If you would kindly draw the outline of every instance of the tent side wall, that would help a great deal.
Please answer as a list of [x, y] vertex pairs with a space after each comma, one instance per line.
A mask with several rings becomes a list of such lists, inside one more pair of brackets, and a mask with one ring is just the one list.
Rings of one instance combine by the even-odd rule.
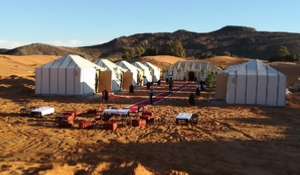
[[229, 74], [228, 77], [227, 87], [226, 100], [227, 104], [235, 104], [236, 94], [236, 81], [237, 79], [236, 74]]
[[43, 68], [42, 66], [41, 70], [42, 74], [40, 75], [42, 75], [41, 79], [42, 77], [41, 81], [42, 79], [41, 84], [41, 94], [49, 94], [50, 92], [50, 72], [49, 68]]
[[137, 77], [138, 75], [137, 70], [133, 70], [135, 71], [131, 71], [132, 75], [132, 84], [133, 86], [137, 86]]
[[80, 85], [81, 89], [80, 90], [80, 94], [77, 94], [83, 96], [89, 95], [92, 95], [95, 91], [95, 85], [96, 81], [95, 78], [96, 74], [96, 70], [93, 68], [84, 68], [80, 70], [77, 70], [81, 72], [80, 75]]
[[256, 104], [262, 105], [266, 105], [266, 100], [267, 86], [268, 88], [267, 83], [267, 76], [265, 75], [260, 75], [257, 77], [256, 92]]
[[42, 92], [42, 69], [41, 67], [37, 67], [35, 71], [35, 94], [41, 94]]
[[256, 95], [255, 95], [257, 91], [257, 87], [256, 89], [257, 83], [257, 75], [247, 75], [246, 80], [247, 85], [246, 96], [246, 102], [244, 103], [249, 104], [256, 104]]
[[153, 82], [157, 82], [160, 78], [160, 70], [158, 69], [154, 69], [153, 72], [154, 76], [153, 74]]
[[69, 67], [71, 68], [66, 68], [66, 95], [74, 95], [75, 93], [75, 92], [74, 85], [75, 87], [74, 80], [74, 68]]
[[152, 82], [152, 77], [150, 73], [150, 70], [148, 69], [144, 69], [144, 75], [146, 78], [144, 82], [144, 84], [147, 84], [147, 82]]
[[50, 69], [49, 67], [50, 74], [50, 78], [49, 76], [50, 80], [49, 87], [50, 87], [49, 92], [49, 94], [56, 95], [58, 92], [58, 82], [59, 84], [58, 79], [59, 81], [58, 73], [58, 69], [55, 67], [51, 67]]
[[74, 85], [74, 94], [72, 94], [78, 96], [82, 95], [82, 89], [83, 89], [81, 81], [81, 74], [83, 74], [86, 72], [82, 71], [81, 70], [81, 69], [77, 67], [75, 67], [73, 73], [74, 81], [73, 79], [74, 83], [73, 81]]
[[248, 63], [243, 65], [237, 69], [233, 69], [229, 75], [227, 85], [227, 89], [226, 100], [228, 104], [254, 104], [268, 106], [285, 106], [286, 96], [286, 76], [274, 69], [257, 60], [253, 60]]
[[266, 97], [266, 105], [269, 106], [276, 106], [277, 104], [278, 94], [277, 90], [278, 90], [279, 83], [278, 81], [278, 77], [276, 76], [268, 76], [267, 88]]
[[[122, 62], [122, 61], [117, 64], [117, 65], [125, 69], [129, 69], [127, 70], [132, 73], [132, 80], [131, 84], [134, 86], [137, 86], [137, 78], [138, 70], [136, 69], [131, 69], [128, 67]], [[123, 88], [123, 85], [122, 86]]]
[[58, 83], [58, 95], [65, 95], [66, 93], [66, 85], [67, 87], [66, 83], [67, 85], [66, 76], [66, 70], [68, 69], [64, 68], [58, 68], [58, 78], [59, 76]]
[[237, 70], [236, 81], [235, 85], [236, 83], [235, 99], [235, 103], [238, 104], [244, 104], [246, 103], [246, 99], [247, 83], [247, 74], [245, 66], [244, 68]]
[[119, 91], [120, 89], [120, 84], [116, 74], [119, 74], [119, 72], [112, 71], [112, 81], [111, 86], [112, 84], [111, 89], [111, 91], [116, 92], [114, 91]]

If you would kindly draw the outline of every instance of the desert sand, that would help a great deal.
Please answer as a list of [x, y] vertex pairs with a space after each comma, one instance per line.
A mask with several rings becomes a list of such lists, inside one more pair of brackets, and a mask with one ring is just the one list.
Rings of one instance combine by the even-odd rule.
[[[52, 57], [32, 59], [27, 62], [24, 57], [0, 56], [1, 60], [0, 103], [0, 174], [39, 174], [47, 175], [58, 174], [66, 175], [127, 174], [145, 175], [156, 174], [223, 174], [227, 175], [234, 174], [250, 175], [255, 174], [300, 174], [300, 109], [300, 93], [295, 93], [286, 97], [289, 104], [286, 108], [268, 108], [260, 106], [248, 106], [228, 105], [214, 106], [207, 103], [207, 95], [204, 91], [200, 97], [196, 98], [196, 106], [188, 106], [188, 96], [190, 92], [195, 90], [195, 83], [177, 92], [148, 108], [157, 118], [156, 122], [143, 127], [120, 126], [116, 131], [103, 130], [100, 124], [89, 130], [82, 130], [78, 129], [79, 120], [93, 120], [93, 118], [85, 114], [77, 118], [73, 128], [59, 128], [55, 122], [55, 115], [66, 111], [76, 109], [84, 111], [93, 108], [101, 110], [105, 108], [107, 104], [100, 104], [99, 98], [51, 97], [35, 96], [34, 91], [34, 66], [46, 63], [56, 58]], [[144, 87], [135, 90], [135, 94], [130, 96], [127, 92], [117, 93], [106, 103], [111, 105], [113, 100], [117, 108], [127, 107], [132, 104], [148, 99], [148, 92]], [[52, 106], [57, 111], [54, 115], [37, 118], [19, 115], [20, 107], [31, 107]], [[179, 112], [199, 113], [199, 120], [197, 125], [176, 125], [175, 118]], [[167, 90], [167, 86], [164, 82], [161, 87], [155, 86], [155, 96]], [[1, 65], [17, 66], [18, 70], [5, 68]], [[177, 81], [174, 86], [180, 86], [185, 82]]]

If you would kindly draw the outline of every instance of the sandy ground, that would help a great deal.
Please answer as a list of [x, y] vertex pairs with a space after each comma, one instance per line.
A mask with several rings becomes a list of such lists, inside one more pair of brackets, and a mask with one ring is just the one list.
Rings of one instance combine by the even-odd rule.
[[[91, 108], [101, 109], [105, 107], [99, 104], [98, 98], [50, 97], [42, 97], [34, 95], [34, 77], [27, 75], [18, 75], [17, 73], [5, 72], [11, 76], [0, 79], [0, 164], [0, 174], [43, 174], [47, 175], [58, 174], [70, 175], [101, 174], [134, 174], [138, 175], [157, 174], [243, 174], [247, 175], [258, 174], [300, 174], [300, 127], [300, 94], [294, 94], [287, 97], [289, 104], [286, 108], [268, 108], [260, 106], [214, 106], [207, 103], [207, 96], [204, 91], [196, 100], [196, 106], [192, 107], [188, 105], [188, 94], [195, 89], [195, 83], [190, 86], [149, 108], [159, 120], [142, 128], [127, 126], [121, 126], [115, 131], [109, 131], [101, 129], [101, 125], [97, 125], [92, 130], [78, 130], [78, 122], [82, 120], [93, 120], [93, 117], [84, 114], [77, 119], [73, 128], [59, 128], [55, 122], [55, 115], [65, 111], [75, 109], [85, 111]], [[35, 118], [19, 115], [20, 108], [32, 106], [55, 106], [56, 114], [41, 118]], [[115, 94], [126, 98], [114, 98], [117, 107], [125, 107], [148, 98], [148, 91], [144, 88], [137, 89], [134, 96], [129, 96], [127, 92]], [[197, 125], [176, 125], [174, 120], [179, 112], [199, 113], [200, 117]], [[166, 85], [159, 87], [155, 86], [155, 95], [168, 90]], [[184, 82], [175, 82], [176, 87]], [[106, 103], [113, 103], [111, 99]]]

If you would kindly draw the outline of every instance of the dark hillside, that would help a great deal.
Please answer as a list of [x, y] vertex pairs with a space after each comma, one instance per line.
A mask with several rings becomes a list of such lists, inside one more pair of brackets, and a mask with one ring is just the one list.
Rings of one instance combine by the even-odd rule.
[[141, 46], [145, 48], [160, 49], [161, 46], [169, 40], [178, 41], [182, 42], [187, 57], [194, 57], [198, 58], [202, 52], [210, 51], [214, 54], [221, 55], [225, 50], [231, 53], [242, 57], [263, 59], [267, 59], [273, 55], [276, 50], [281, 46], [286, 46], [291, 53], [300, 54], [300, 34], [296, 33], [278, 32], [261, 32], [249, 27], [231, 26], [227, 26], [218, 30], [207, 33], [199, 33], [182, 30], [178, 30], [172, 33], [165, 32], [159, 33], [148, 33], [136, 34], [129, 36], [123, 36], [102, 44], [97, 45], [72, 48], [73, 47], [60, 47], [43, 44], [33, 44], [20, 47], [10, 50], [0, 50], [1, 54], [24, 55], [34, 55], [38, 54], [53, 55], [78, 54], [90, 59], [93, 59], [101, 57], [113, 57], [120, 58], [123, 52], [125, 47], [132, 47]]

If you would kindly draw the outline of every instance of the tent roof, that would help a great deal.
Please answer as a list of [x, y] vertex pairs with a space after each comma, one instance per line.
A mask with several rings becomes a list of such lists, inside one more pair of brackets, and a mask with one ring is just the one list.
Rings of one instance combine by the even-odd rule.
[[38, 67], [45, 68], [77, 68], [75, 67], [84, 68], [96, 68], [101, 70], [105, 70], [106, 69], [93, 63], [78, 55], [66, 55], [64, 56], [59, 58], [55, 60], [41, 66]]
[[203, 69], [204, 69], [217, 72], [221, 72], [222, 70], [214, 65], [208, 62], [192, 61], [178, 61], [167, 68], [167, 69], [174, 70], [178, 70], [180, 67], [182, 70], [183, 71], [199, 71]]
[[145, 65], [153, 69], [157, 69], [159, 70], [161, 69], [149, 62], [146, 62]]
[[104, 67], [111, 71], [115, 71], [115, 68], [117, 68], [121, 70], [122, 71], [126, 72], [128, 70], [126, 69], [125, 69], [112, 62], [107, 59], [99, 59], [94, 62], [94, 63], [102, 67]]
[[143, 64], [137, 61], [132, 64], [136, 64], [137, 67], [143, 70], [149, 70], [149, 68]]
[[281, 76], [285, 76], [285, 75], [273, 68], [257, 59], [253, 59], [247, 62], [235, 65], [233, 65], [224, 70], [223, 72], [227, 74], [232, 74], [249, 75], [270, 75], [277, 76], [277, 75]]
[[142, 70], [137, 67], [133, 65], [126, 61], [118, 61], [120, 62], [115, 63], [120, 66], [121, 63], [124, 65], [125, 69], [132, 70]]

